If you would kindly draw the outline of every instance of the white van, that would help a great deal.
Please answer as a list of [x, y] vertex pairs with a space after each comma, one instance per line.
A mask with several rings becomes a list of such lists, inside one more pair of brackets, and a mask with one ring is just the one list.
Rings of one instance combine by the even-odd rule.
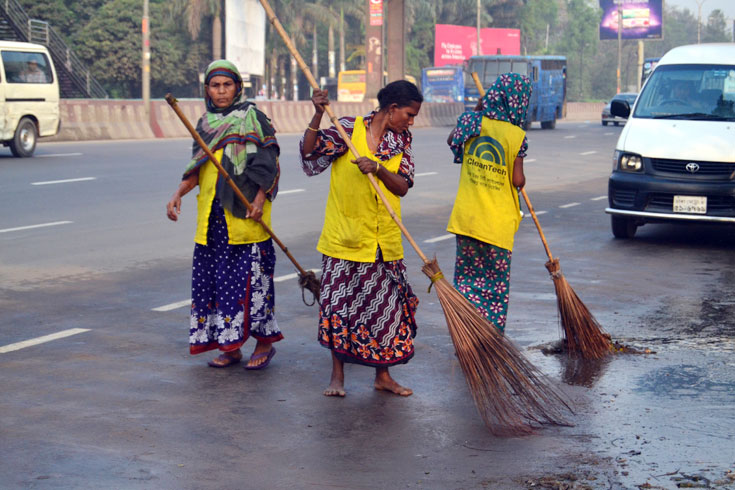
[[605, 210], [611, 217], [613, 235], [618, 238], [632, 238], [638, 226], [653, 222], [702, 222], [735, 224], [735, 42], [683, 46], [672, 49], [663, 56], [645, 84], [632, 109], [626, 101], [614, 101], [610, 112], [619, 117], [630, 117], [617, 142], [608, 189], [609, 207]]
[[8, 146], [16, 157], [32, 157], [39, 136], [52, 136], [58, 133], [60, 125], [60, 114], [59, 105], [60, 97], [58, 80], [52, 60], [46, 48], [42, 45], [20, 42], [0, 41], [0, 140], [4, 146]]

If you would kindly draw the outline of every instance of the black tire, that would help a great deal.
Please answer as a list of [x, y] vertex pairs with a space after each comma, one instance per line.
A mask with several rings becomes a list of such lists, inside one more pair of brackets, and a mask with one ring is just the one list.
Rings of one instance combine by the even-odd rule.
[[637, 229], [637, 226], [633, 220], [621, 216], [611, 215], [611, 226], [613, 235], [619, 239], [629, 239], [634, 237]]
[[556, 123], [556, 113], [551, 121], [542, 121], [541, 124], [541, 128], [544, 129], [555, 129]]
[[16, 157], [30, 157], [33, 155], [36, 145], [38, 137], [37, 129], [35, 124], [30, 118], [24, 117], [20, 121], [17, 127], [13, 138], [9, 144], [12, 154]]
[[530, 118], [529, 120], [528, 118], [524, 124], [523, 129], [524, 131], [528, 131], [531, 127], [532, 122], [531, 124]]
[[606, 121], [602, 121], [602, 125], [604, 126], [607, 126], [608, 124], [608, 122]]
[[619, 126], [619, 122], [615, 121], [614, 123], [614, 127], [615, 125], [616, 127]]

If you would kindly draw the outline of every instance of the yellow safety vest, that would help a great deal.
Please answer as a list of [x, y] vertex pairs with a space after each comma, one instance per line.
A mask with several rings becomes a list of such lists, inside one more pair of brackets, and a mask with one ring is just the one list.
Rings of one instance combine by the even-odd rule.
[[452, 233], [467, 236], [509, 250], [513, 249], [514, 237], [521, 219], [518, 193], [512, 182], [514, 162], [525, 136], [525, 131], [510, 123], [486, 118], [482, 121], [481, 134], [467, 141], [464, 146], [464, 154], [457, 194], [447, 230]]
[[[330, 192], [327, 200], [324, 224], [317, 248], [319, 252], [331, 257], [358, 262], [374, 262], [378, 245], [381, 249], [384, 261], [398, 260], [403, 258], [403, 252], [401, 232], [391, 217], [368, 179], [352, 161], [354, 156], [348, 151], [333, 162], [331, 168]], [[351, 140], [360, 154], [373, 160], [378, 161], [368, 148], [365, 125], [362, 117], [357, 117], [355, 122]], [[380, 179], [375, 178], [397, 216], [401, 217], [400, 198], [388, 190]], [[403, 154], [401, 153], [379, 164], [392, 173], [398, 173]]]
[[[218, 177], [218, 170], [211, 160], [201, 166], [199, 172], [199, 185], [200, 191], [197, 197], [198, 210], [195, 242], [207, 246], [207, 236], [209, 220], [213, 201], [215, 197]], [[235, 245], [263, 242], [271, 237], [258, 222], [250, 219], [243, 219], [236, 217], [228, 210], [224, 209], [225, 217], [229, 238], [227, 243]], [[270, 227], [271, 219], [271, 201], [266, 198], [263, 209], [262, 221]], [[214, 153], [216, 158], [221, 162], [223, 148]]]

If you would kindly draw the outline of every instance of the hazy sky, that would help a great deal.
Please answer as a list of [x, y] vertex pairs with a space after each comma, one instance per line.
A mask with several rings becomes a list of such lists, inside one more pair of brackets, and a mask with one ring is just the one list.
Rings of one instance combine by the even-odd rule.
[[[702, 18], [706, 19], [711, 11], [717, 9], [721, 10], [729, 20], [728, 24], [732, 26], [732, 22], [735, 17], [735, 0], [704, 0], [704, 2], [700, 2], [702, 5]], [[688, 8], [696, 17], [698, 10], [697, 0], [664, 0], [664, 4], [670, 6], [675, 6], [681, 9]]]

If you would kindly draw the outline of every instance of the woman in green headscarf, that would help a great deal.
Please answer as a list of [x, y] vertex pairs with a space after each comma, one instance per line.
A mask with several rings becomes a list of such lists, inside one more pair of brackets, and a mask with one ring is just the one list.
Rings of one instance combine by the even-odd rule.
[[245, 369], [261, 369], [267, 366], [276, 351], [273, 343], [283, 338], [275, 318], [273, 277], [275, 262], [275, 252], [271, 238], [256, 219], [270, 226], [271, 203], [276, 196], [279, 173], [278, 157], [280, 152], [270, 120], [251, 103], [242, 100], [242, 79], [235, 65], [224, 59], [209, 64], [204, 80], [206, 112], [199, 120], [196, 129], [254, 208], [249, 212], [219, 175], [217, 169], [197, 143], [193, 143], [193, 157], [185, 171], [180, 185], [167, 205], [167, 217], [176, 222], [181, 210], [181, 198], [197, 185], [201, 188], [197, 197], [198, 213], [192, 276], [192, 300], [189, 331], [190, 353], [195, 354], [217, 349], [222, 353], [209, 362], [210, 366], [220, 368], [239, 363], [242, 358], [241, 347], [250, 335], [258, 341]]

